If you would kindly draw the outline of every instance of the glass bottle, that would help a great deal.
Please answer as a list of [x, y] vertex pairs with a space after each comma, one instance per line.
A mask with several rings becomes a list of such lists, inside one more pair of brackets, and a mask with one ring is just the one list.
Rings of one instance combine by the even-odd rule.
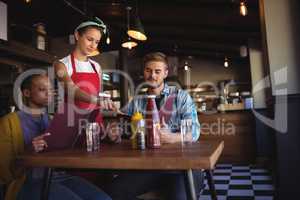
[[150, 95], [148, 96], [147, 97], [146, 116], [146, 129], [147, 133], [146, 136], [146, 140], [147, 148], [160, 148], [161, 145], [160, 140], [160, 124], [159, 115], [155, 101], [155, 95]]

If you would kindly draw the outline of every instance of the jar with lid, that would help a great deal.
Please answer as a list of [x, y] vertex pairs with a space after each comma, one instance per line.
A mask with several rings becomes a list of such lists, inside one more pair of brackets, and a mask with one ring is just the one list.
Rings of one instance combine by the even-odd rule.
[[34, 25], [36, 28], [36, 39], [35, 37], [36, 48], [40, 50], [46, 50], [46, 33], [47, 35], [45, 28], [45, 27], [43, 23], [38, 23]]

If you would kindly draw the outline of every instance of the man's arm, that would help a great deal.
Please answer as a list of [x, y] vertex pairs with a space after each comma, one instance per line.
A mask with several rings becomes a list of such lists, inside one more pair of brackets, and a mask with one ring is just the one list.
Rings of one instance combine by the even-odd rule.
[[24, 141], [19, 120], [19, 119], [16, 113], [10, 113], [0, 119], [0, 158], [1, 156], [0, 163], [0, 182], [4, 183], [8, 183], [12, 181], [14, 179], [21, 174], [17, 174], [15, 173], [20, 172], [19, 168], [14, 164], [17, 155], [23, 153], [24, 149]]
[[[177, 111], [180, 118], [179, 120], [178, 118], [178, 123], [180, 123], [180, 119], [192, 119], [192, 136], [188, 136], [187, 140], [191, 141], [197, 141], [200, 135], [200, 124], [198, 120], [197, 111], [194, 103], [192, 99], [188, 93], [186, 91], [180, 90], [177, 95], [176, 101], [177, 107]], [[161, 142], [164, 143], [172, 143], [181, 142], [181, 134], [179, 129], [179, 131], [174, 133], [173, 131], [172, 134], [168, 128], [164, 129], [167, 125], [163, 123], [162, 125], [161, 134]], [[177, 123], [178, 127], [180, 127], [180, 124], [178, 124]]]

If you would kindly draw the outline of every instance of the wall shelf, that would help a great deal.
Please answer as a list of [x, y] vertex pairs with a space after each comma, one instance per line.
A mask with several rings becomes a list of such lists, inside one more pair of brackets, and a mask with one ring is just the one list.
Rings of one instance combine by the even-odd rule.
[[7, 60], [12, 60], [16, 62], [40, 65], [48, 65], [53, 63], [56, 58], [57, 57], [50, 54], [49, 53], [23, 44], [15, 41], [10, 41], [8, 42], [4, 42], [0, 43], [0, 46], [1, 58], [5, 58]]

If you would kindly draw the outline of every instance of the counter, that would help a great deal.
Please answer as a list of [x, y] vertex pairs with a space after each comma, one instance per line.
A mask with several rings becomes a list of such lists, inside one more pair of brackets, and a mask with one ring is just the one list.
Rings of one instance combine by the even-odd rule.
[[222, 154], [220, 159], [220, 163], [236, 163], [240, 164], [245, 163], [249, 164], [254, 162], [256, 154], [255, 131], [255, 125], [254, 116], [251, 110], [244, 110], [240, 111], [230, 111], [223, 113], [208, 114], [198, 113], [198, 117], [201, 124], [201, 133], [200, 140], [224, 140], [224, 150]]

